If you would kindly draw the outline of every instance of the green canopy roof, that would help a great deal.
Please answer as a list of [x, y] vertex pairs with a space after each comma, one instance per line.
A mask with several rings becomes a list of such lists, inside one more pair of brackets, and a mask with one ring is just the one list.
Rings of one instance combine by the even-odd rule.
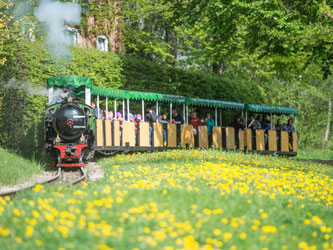
[[159, 100], [163, 102], [176, 103], [185, 103], [185, 97], [183, 96], [174, 95], [164, 94], [160, 94], [162, 95], [162, 99]]
[[105, 88], [101, 87], [93, 86], [92, 91], [92, 95], [97, 95], [111, 98], [120, 99], [144, 100], [149, 101], [157, 101], [161, 99], [162, 99], [162, 95], [157, 93], [147, 92], [131, 91], [115, 89]]
[[125, 90], [113, 89], [106, 88], [95, 86], [94, 87], [93, 85], [91, 94], [97, 96], [97, 95], [111, 98], [120, 99], [127, 99], [127, 95]]
[[92, 88], [92, 79], [87, 77], [77, 76], [58, 76], [56, 77], [52, 77], [47, 79], [47, 84], [49, 88], [53, 87], [54, 86], [59, 86], [70, 85], [75, 87], [76, 88], [83, 86], [90, 88]]
[[280, 114], [284, 114], [288, 115], [293, 114], [291, 115], [296, 115], [298, 114], [298, 110], [294, 108], [280, 107], [272, 106], [258, 105], [250, 104], [246, 104], [245, 106], [245, 110], [259, 113], [265, 113]]
[[186, 104], [190, 105], [201, 106], [212, 107], [229, 109], [233, 109], [240, 110], [244, 109], [244, 104], [240, 103], [232, 102], [221, 101], [215, 100], [199, 99], [195, 98], [186, 98]]
[[153, 101], [158, 101], [162, 99], [162, 95], [157, 93], [148, 92], [132, 91], [126, 91], [127, 97], [126, 99], [140, 100]]

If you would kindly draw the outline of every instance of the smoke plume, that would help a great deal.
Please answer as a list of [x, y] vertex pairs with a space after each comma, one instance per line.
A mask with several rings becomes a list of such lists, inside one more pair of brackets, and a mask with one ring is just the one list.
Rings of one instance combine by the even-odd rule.
[[36, 18], [45, 24], [47, 31], [46, 42], [48, 46], [51, 53], [58, 57], [70, 57], [69, 45], [72, 43], [70, 37], [65, 35], [64, 30], [64, 25], [76, 25], [80, 24], [81, 18], [81, 8], [79, 4], [73, 3], [67, 2], [67, 3], [56, 1], [45, 0], [41, 0], [38, 7], [34, 12]]

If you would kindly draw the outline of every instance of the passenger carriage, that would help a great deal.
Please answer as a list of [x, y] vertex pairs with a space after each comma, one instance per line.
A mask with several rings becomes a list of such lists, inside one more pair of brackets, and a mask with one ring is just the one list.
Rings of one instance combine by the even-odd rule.
[[[104, 88], [84, 83], [77, 83], [72, 85], [81, 91], [76, 91], [79, 97], [83, 98], [86, 105], [91, 105], [91, 100], [95, 98], [98, 109], [101, 103], [105, 104], [106, 112], [110, 111], [110, 105], [115, 115], [118, 110], [118, 106], [122, 105], [122, 112], [124, 119], [121, 123], [117, 120], [109, 120], [95, 119], [94, 129], [95, 141], [94, 147], [97, 151], [108, 154], [111, 153], [137, 151], [151, 151], [173, 149], [181, 147], [195, 148], [195, 136], [193, 132], [193, 127], [189, 123], [189, 109], [198, 108], [202, 107], [211, 109], [215, 123], [212, 132], [212, 147], [219, 149], [232, 150], [245, 150], [249, 152], [270, 153], [289, 155], [297, 155], [297, 137], [296, 132], [290, 133], [283, 131], [280, 133], [274, 130], [252, 130], [247, 128], [237, 131], [232, 127], [225, 126], [221, 111], [226, 112], [229, 110], [235, 111], [245, 115], [245, 124], [247, 124], [247, 114], [252, 113], [269, 114], [272, 121], [273, 115], [294, 115], [296, 122], [297, 110], [290, 108], [278, 107], [211, 100], [184, 97], [175, 95]], [[172, 121], [172, 109], [175, 108], [183, 110], [185, 124], [179, 125], [171, 123], [167, 123], [167, 136], [166, 145], [163, 141], [163, 123], [153, 123], [152, 135], [150, 139], [149, 122], [145, 121], [145, 107], [147, 103], [156, 105], [156, 112], [158, 115], [161, 106], [168, 107], [170, 121]], [[209, 143], [207, 126], [198, 126], [198, 148], [206, 148], [210, 147]], [[142, 121], [138, 123], [138, 131], [135, 130], [135, 124], [129, 120], [129, 114], [131, 111], [132, 103], [136, 103], [136, 111], [138, 111], [138, 102], [141, 106]], [[53, 92], [53, 86], [49, 86], [49, 94]], [[71, 84], [71, 80], [67, 83]]]

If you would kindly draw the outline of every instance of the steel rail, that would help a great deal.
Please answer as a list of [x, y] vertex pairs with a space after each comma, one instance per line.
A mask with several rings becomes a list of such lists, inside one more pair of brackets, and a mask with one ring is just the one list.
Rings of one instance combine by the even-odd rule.
[[14, 188], [6, 192], [0, 193], [0, 197], [9, 196], [13, 195], [19, 192], [24, 190], [33, 188], [38, 185], [42, 185], [48, 183], [50, 183], [56, 180], [60, 177], [62, 173], [61, 168], [58, 168], [58, 171], [56, 175], [42, 182], [27, 186], [23, 188]]
[[79, 170], [80, 170], [82, 174], [80, 178], [76, 179], [75, 181], [70, 184], [73, 185], [74, 185], [80, 182], [86, 178], [87, 176], [86, 172], [83, 167], [80, 167]]

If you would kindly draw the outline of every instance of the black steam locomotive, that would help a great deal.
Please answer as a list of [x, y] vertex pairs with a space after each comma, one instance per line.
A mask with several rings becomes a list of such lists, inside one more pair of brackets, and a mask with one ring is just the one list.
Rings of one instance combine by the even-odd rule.
[[56, 95], [52, 95], [49, 99], [51, 102], [45, 112], [45, 147], [51, 158], [57, 162], [57, 167], [80, 167], [84, 166], [84, 161], [93, 157], [94, 149], [94, 117], [92, 107], [86, 104], [75, 96], [75, 88], [70, 88], [71, 86], [64, 85], [57, 88]]

